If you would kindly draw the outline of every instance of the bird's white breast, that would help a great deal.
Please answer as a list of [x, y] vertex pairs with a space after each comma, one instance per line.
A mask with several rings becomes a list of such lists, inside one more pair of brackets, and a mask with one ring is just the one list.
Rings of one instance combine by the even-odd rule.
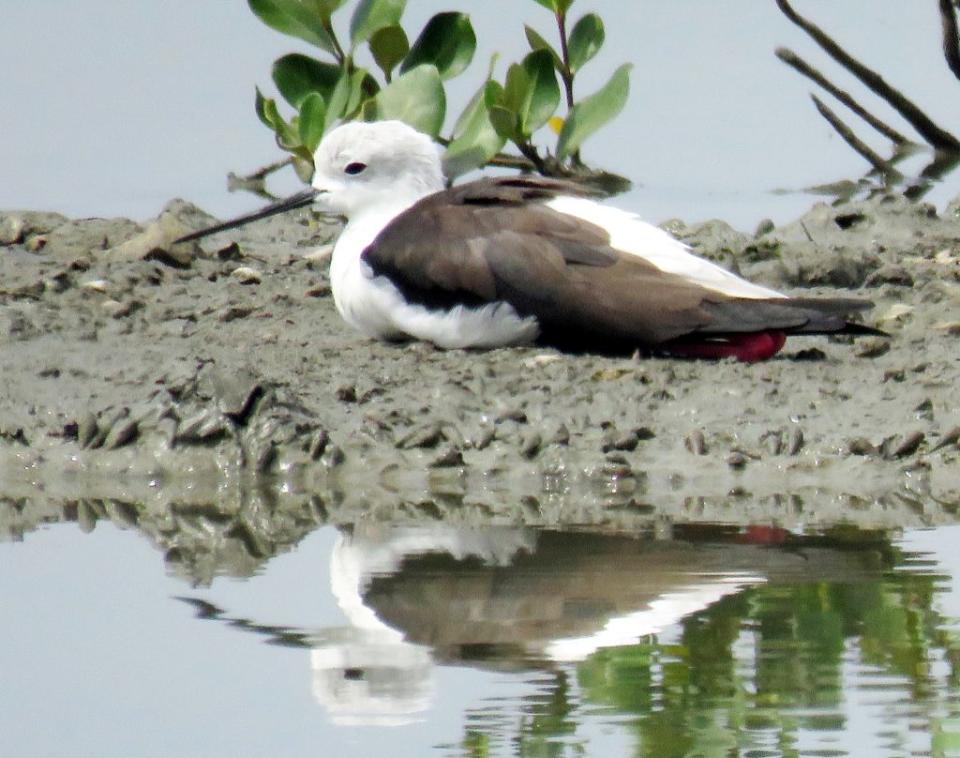
[[512, 307], [505, 303], [491, 303], [478, 308], [458, 306], [448, 310], [436, 310], [407, 302], [398, 288], [385, 276], [374, 276], [373, 271], [360, 257], [386, 224], [403, 208], [372, 214], [364, 214], [349, 221], [335, 246], [330, 271], [332, 292], [337, 309], [346, 321], [365, 335], [379, 339], [394, 339], [409, 337], [430, 342], [447, 349], [473, 347], [487, 348], [528, 343], [536, 339], [539, 331], [536, 319], [520, 317]]

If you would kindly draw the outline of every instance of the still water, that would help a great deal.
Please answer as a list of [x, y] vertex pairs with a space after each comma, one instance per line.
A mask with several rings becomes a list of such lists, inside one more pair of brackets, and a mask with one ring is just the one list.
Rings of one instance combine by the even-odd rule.
[[3, 503], [6, 542], [0, 543], [0, 590], [4, 620], [0, 627], [0, 753], [13, 756], [160, 755], [220, 756], [391, 755], [405, 756], [960, 755], [960, 706], [957, 687], [960, 641], [960, 587], [954, 578], [960, 526], [892, 531], [841, 526], [817, 530], [693, 523], [619, 531], [542, 529], [423, 520], [398, 523], [325, 524], [322, 507], [305, 505], [291, 539], [269, 542], [254, 525], [241, 535], [233, 518], [171, 505], [164, 514], [130, 501], [75, 501], [38, 513], [28, 499]]
[[[853, 511], [833, 525], [779, 517], [726, 524], [652, 513], [637, 528], [549, 529], [423, 517], [393, 524], [333, 517], [308, 497], [300, 509], [232, 512], [224, 506], [130, 500], [46, 502], [40, 492], [0, 500], [0, 754], [14, 756], [780, 756], [960, 756], [958, 527], [949, 511], [930, 522], [926, 504], [878, 504], [876, 519]], [[90, 3], [6, 3], [0, 60], [9, 107], [0, 110], [0, 207], [43, 208], [79, 215], [153, 217], [173, 196], [184, 196], [223, 216], [245, 210], [257, 201], [226, 194], [223, 176], [275, 160], [273, 140], [252, 115], [253, 86], [269, 87], [270, 62], [286, 52], [310, 49], [262, 27], [240, 3], [144, 2]], [[820, 119], [807, 100], [812, 87], [774, 60], [773, 47], [786, 44], [820, 65], [818, 50], [766, 1], [595, 4], [582, 0], [577, 12], [600, 11], [609, 35], [589, 90], [622, 61], [635, 63], [631, 99], [622, 116], [588, 147], [591, 162], [621, 171], [638, 183], [619, 203], [652, 219], [721, 217], [745, 230], [767, 216], [785, 222], [804, 212], [815, 198], [792, 190], [862, 175], [866, 167]], [[809, 1], [797, 4], [951, 129], [960, 120], [960, 98], [939, 51], [937, 4], [889, 0]], [[484, 61], [495, 49], [513, 58], [523, 54], [522, 21], [545, 26], [538, 4], [496, 0], [474, 13]], [[424, 0], [407, 11], [415, 25], [451, 4]], [[467, 79], [450, 97], [465, 101], [477, 83]], [[855, 94], [889, 119], [890, 113], [853, 84]], [[941, 203], [958, 192], [956, 180], [931, 200]], [[722, 512], [752, 512], [741, 500]]]

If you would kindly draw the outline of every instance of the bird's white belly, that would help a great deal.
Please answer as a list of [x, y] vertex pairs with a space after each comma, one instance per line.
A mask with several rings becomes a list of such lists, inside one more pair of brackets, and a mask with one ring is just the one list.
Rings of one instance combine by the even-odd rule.
[[539, 329], [535, 317], [523, 318], [507, 303], [490, 303], [478, 308], [459, 306], [449, 309], [430, 309], [424, 306], [407, 302], [397, 287], [384, 276], [374, 276], [368, 265], [357, 256], [331, 269], [332, 290], [338, 311], [349, 324], [370, 337], [390, 340], [408, 337], [431, 342], [442, 348], [487, 348], [528, 343], [536, 339]]

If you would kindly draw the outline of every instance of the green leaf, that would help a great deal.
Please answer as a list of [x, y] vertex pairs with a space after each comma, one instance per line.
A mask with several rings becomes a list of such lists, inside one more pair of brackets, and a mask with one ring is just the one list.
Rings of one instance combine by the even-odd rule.
[[351, 42], [355, 46], [368, 40], [378, 31], [386, 27], [398, 25], [406, 4], [406, 0], [361, 0], [354, 12], [351, 20], [350, 29]]
[[340, 76], [341, 68], [336, 65], [319, 61], [303, 54], [296, 53], [280, 57], [273, 65], [272, 78], [282, 96], [292, 106], [299, 109], [304, 98], [310, 93], [317, 92], [327, 98]]
[[443, 157], [444, 171], [446, 176], [451, 179], [477, 168], [482, 167], [502, 149], [506, 139], [497, 132], [490, 120], [485, 100], [485, 84], [475, 94], [457, 121], [454, 131], [454, 138], [448, 146]]
[[551, 46], [547, 40], [543, 37], [534, 29], [528, 25], [524, 25], [525, 33], [528, 43], [532, 51], [539, 50], [546, 50], [551, 53], [554, 65], [557, 70], [561, 70], [563, 66], [560, 54]]
[[260, 121], [267, 127], [272, 129], [273, 125], [268, 118], [266, 112], [266, 99], [257, 86], [255, 89], [255, 111]]
[[292, 150], [300, 145], [299, 135], [292, 125], [285, 121], [279, 113], [275, 100], [263, 96], [258, 88], [256, 94], [255, 107], [257, 114], [261, 121], [275, 132], [278, 143], [283, 149]]
[[439, 70], [442, 79], [447, 79], [457, 76], [470, 64], [476, 49], [476, 37], [471, 23], [467, 14], [456, 12], [445, 12], [434, 15], [428, 22], [414, 43], [401, 68], [404, 72], [423, 64], [432, 64]]
[[323, 97], [319, 93], [313, 92], [306, 96], [301, 103], [299, 114], [298, 129], [300, 140], [312, 154], [315, 151], [326, 129], [326, 104]]
[[412, 69], [395, 79], [375, 96], [372, 102], [372, 107], [364, 106], [363, 111], [365, 117], [373, 116], [379, 120], [394, 119], [401, 120], [420, 131], [435, 137], [441, 129], [445, 115], [446, 103], [442, 81], [436, 66], [425, 64]]
[[384, 73], [385, 77], [389, 82], [393, 70], [407, 55], [410, 49], [408, 37], [400, 25], [393, 25], [382, 28], [372, 35], [369, 41], [370, 51], [377, 65]]
[[346, 0], [307, 0], [316, 8], [316, 12], [320, 14], [325, 23], [328, 23], [333, 13], [339, 9], [344, 4]]
[[561, 13], [565, 14], [572, 4], [573, 0], [534, 0], [540, 5], [555, 13]]
[[545, 124], [555, 112], [560, 102], [561, 95], [550, 53], [545, 50], [536, 50], [527, 55], [522, 64], [528, 78], [528, 89], [523, 108], [519, 111], [522, 133], [526, 138]]
[[496, 133], [505, 140], [508, 139], [515, 141], [521, 140], [519, 129], [519, 121], [516, 113], [503, 106], [497, 105], [492, 105], [487, 108], [488, 114], [488, 118]]
[[505, 87], [492, 80], [486, 83], [483, 93], [484, 102], [491, 124], [498, 135], [505, 139], [519, 139], [519, 118], [515, 109], [507, 105], [507, 96]]
[[531, 90], [531, 84], [529, 75], [525, 67], [521, 64], [511, 64], [508, 68], [504, 84], [501, 104], [519, 115], [525, 110], [528, 97]]
[[263, 22], [272, 28], [285, 34], [297, 37], [313, 44], [328, 52], [333, 52], [334, 46], [331, 37], [324, 28], [322, 18], [298, 0], [248, 0], [249, 7]]
[[570, 70], [575, 73], [587, 62], [595, 56], [602, 46], [605, 38], [604, 25], [598, 14], [590, 13], [582, 17], [575, 25], [568, 38], [568, 50]]
[[577, 103], [571, 110], [566, 119], [558, 139], [557, 148], [557, 157], [562, 159], [577, 151], [585, 139], [616, 116], [624, 106], [629, 92], [629, 71], [633, 64], [623, 64], [616, 70], [607, 83], [600, 90]]

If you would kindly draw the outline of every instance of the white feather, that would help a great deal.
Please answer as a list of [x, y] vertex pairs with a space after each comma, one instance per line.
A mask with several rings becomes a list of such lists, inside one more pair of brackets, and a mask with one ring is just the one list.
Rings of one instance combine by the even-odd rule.
[[459, 306], [447, 311], [433, 310], [407, 302], [396, 286], [385, 277], [375, 276], [369, 266], [361, 260], [361, 254], [386, 224], [404, 208], [360, 214], [348, 223], [335, 247], [331, 264], [331, 286], [338, 311], [347, 322], [367, 336], [382, 339], [397, 339], [405, 336], [431, 342], [444, 349], [473, 347], [486, 348], [529, 343], [536, 339], [539, 332], [537, 321], [534, 317], [523, 318], [507, 303], [491, 303], [478, 308]]
[[[335, 247], [331, 263], [331, 287], [336, 305], [343, 318], [362, 333], [381, 340], [408, 337], [429, 341], [443, 348], [494, 347], [533, 342], [540, 331], [534, 317], [522, 318], [509, 303], [491, 303], [478, 308], [459, 306], [444, 312], [407, 302], [397, 287], [386, 277], [376, 276], [361, 258], [362, 253], [389, 222], [424, 196], [444, 189], [437, 146], [427, 137], [396, 121], [372, 124], [349, 123], [337, 128], [323, 140], [315, 155], [314, 187], [318, 190], [317, 206], [348, 217], [348, 222]], [[560, 197], [546, 203], [555, 210], [602, 227], [609, 233], [612, 246], [625, 253], [640, 256], [665, 272], [670, 272], [724, 294], [750, 298], [786, 297], [778, 292], [752, 284], [718, 266], [692, 254], [687, 246], [633, 214], [582, 198]], [[362, 163], [360, 172], [346, 170]]]
[[688, 280], [727, 295], [759, 299], [786, 296], [776, 291], [748, 282], [723, 268], [692, 253], [688, 246], [672, 237], [669, 233], [643, 220], [639, 216], [608, 205], [603, 205], [587, 199], [570, 196], [561, 196], [545, 203], [552, 209], [602, 227], [610, 236], [610, 245], [622, 252], [641, 257], [663, 271], [679, 275]]

